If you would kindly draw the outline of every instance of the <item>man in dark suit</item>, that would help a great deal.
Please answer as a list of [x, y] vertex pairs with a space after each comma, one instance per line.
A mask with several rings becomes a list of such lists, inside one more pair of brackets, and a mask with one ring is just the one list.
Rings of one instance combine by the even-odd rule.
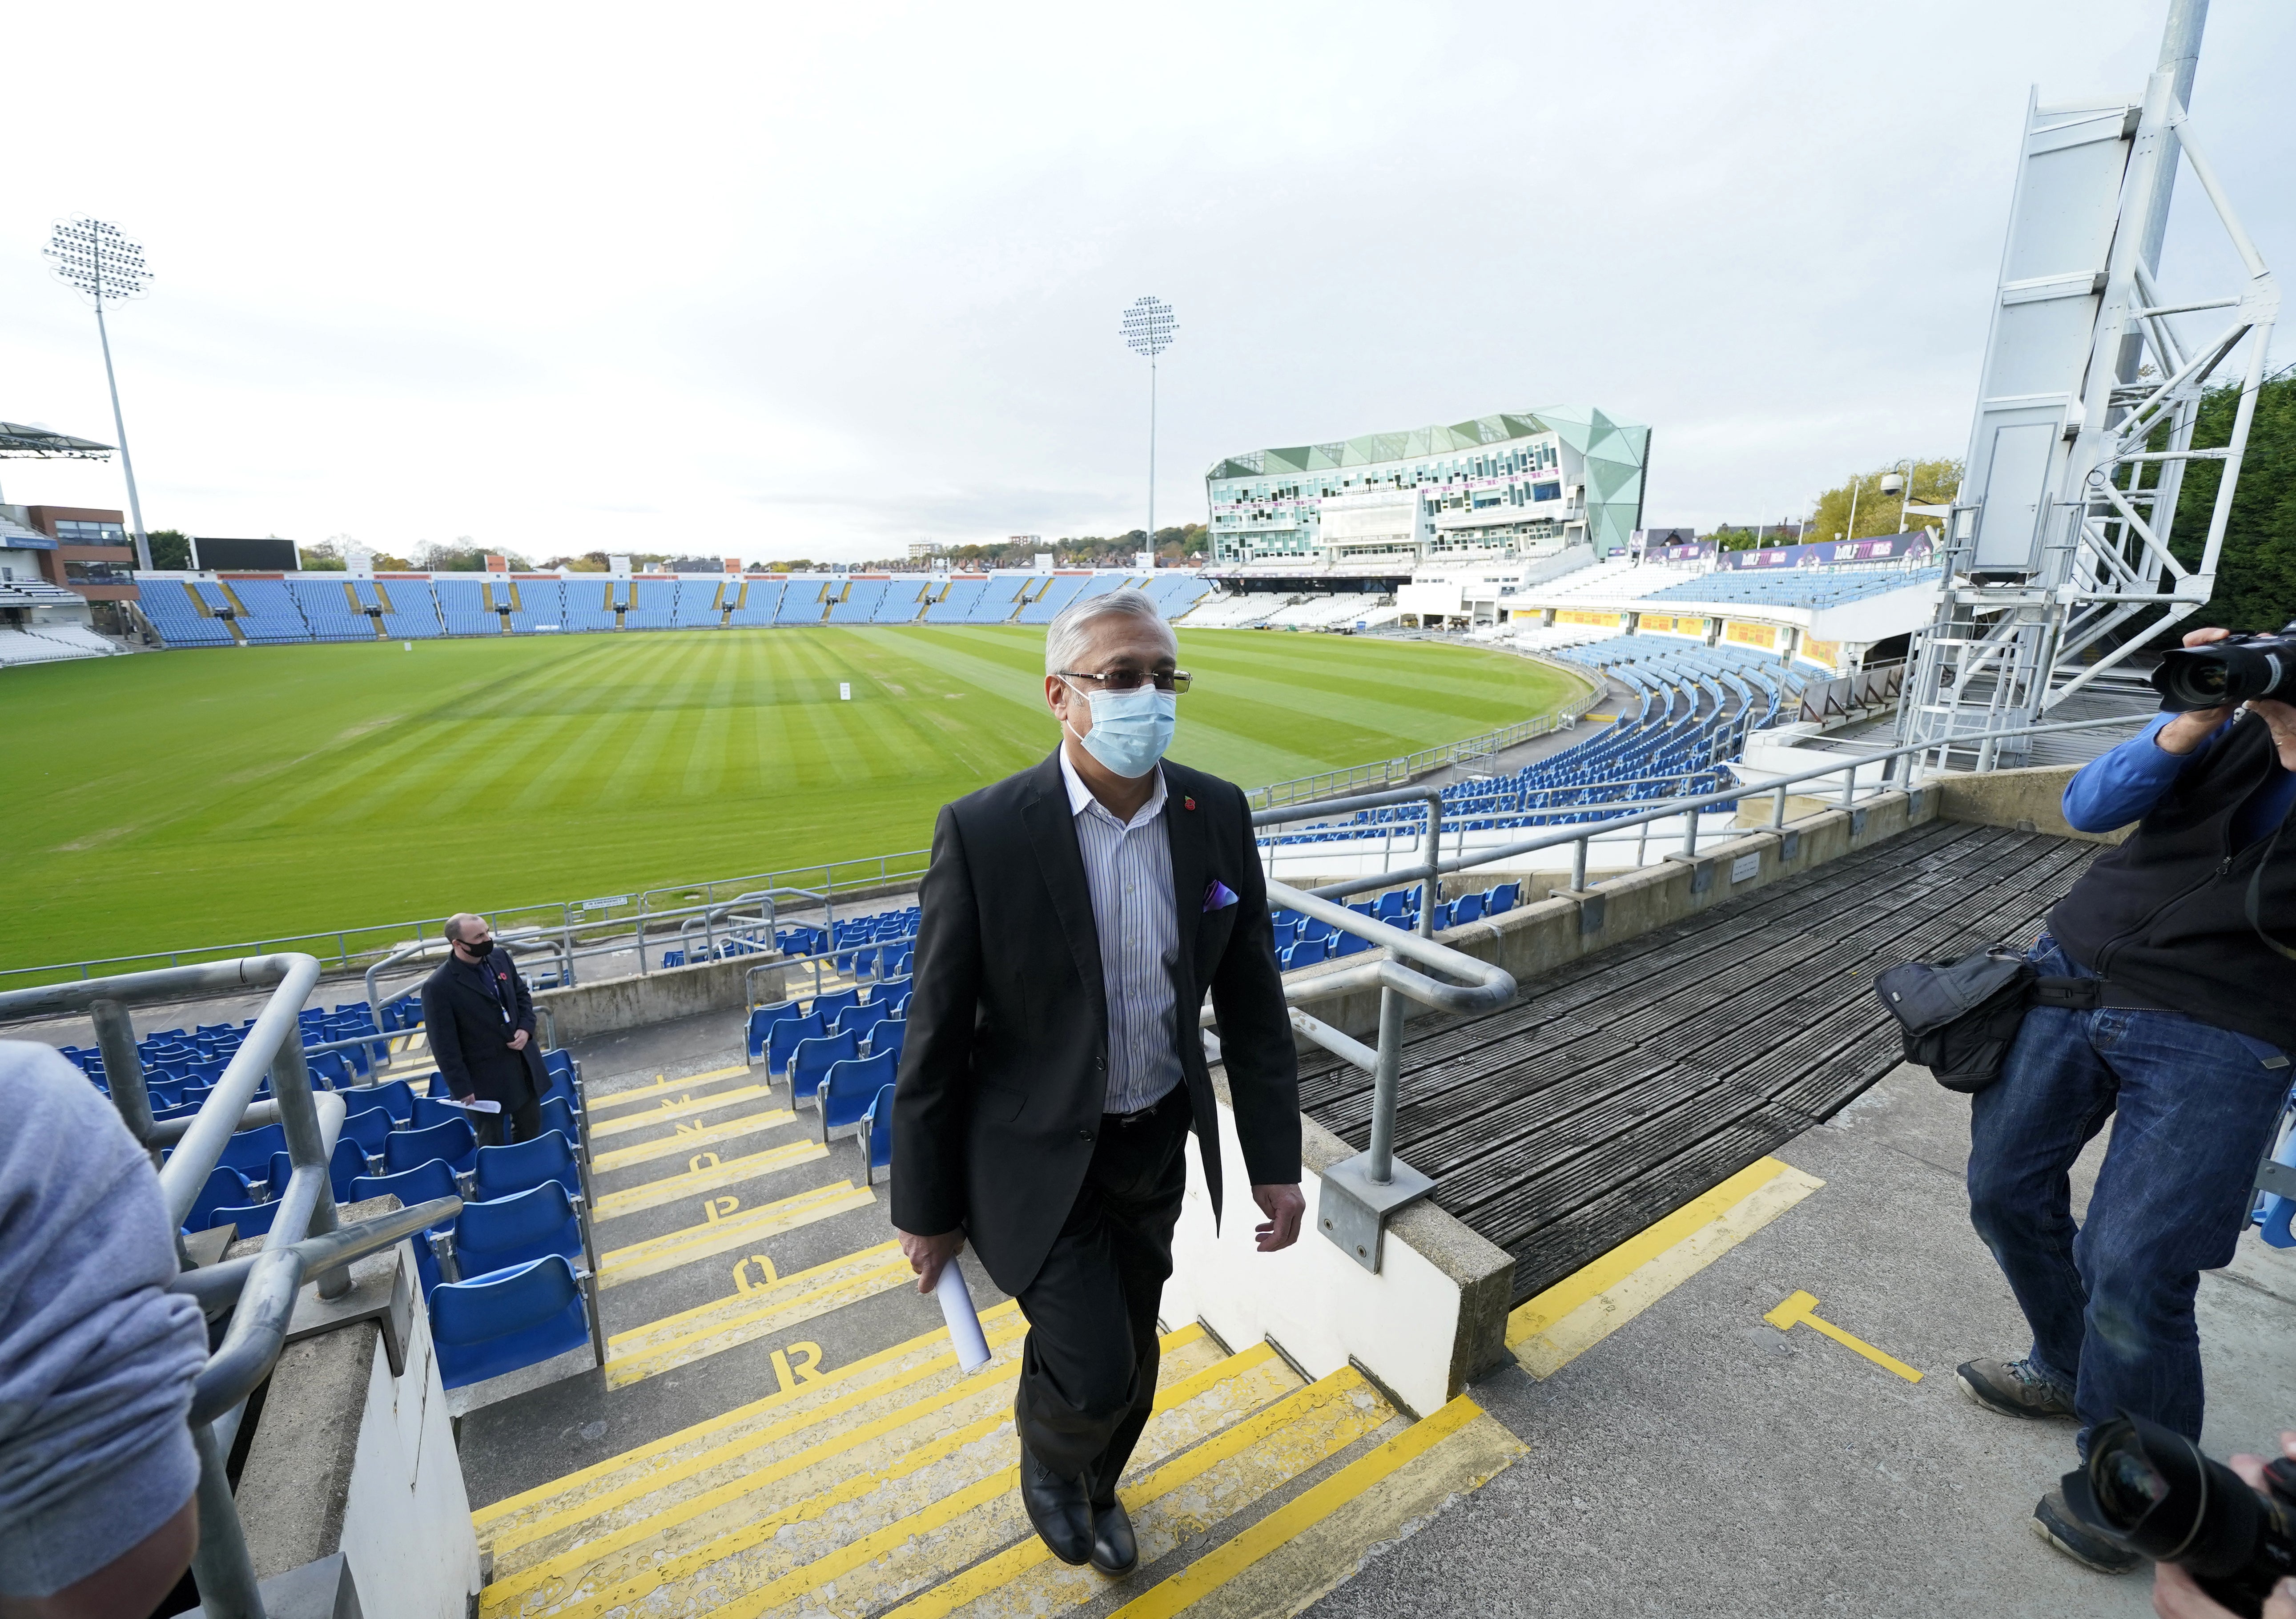
[[1275, 959], [1262, 873], [1243, 793], [1228, 782], [1160, 760], [1188, 676], [1177, 670], [1177, 639], [1148, 596], [1129, 589], [1078, 603], [1048, 629], [1045, 697], [1064, 730], [1061, 748], [1041, 764], [943, 808], [924, 883], [906, 1039], [896, 1089], [891, 1214], [924, 1292], [967, 1243], [1029, 1320], [1015, 1405], [1023, 1507], [1054, 1556], [1119, 1575], [1136, 1563], [1135, 1539], [1115, 1486], [1152, 1411], [1158, 1371], [1157, 1311], [1185, 1180], [1185, 1139], [1196, 1133], [1216, 1219], [1223, 1191], [1216, 1104], [1199, 1031], [1199, 1007], [1211, 993], [1242, 1155], [1262, 1212], [1257, 1245], [1270, 1252], [1296, 1241], [1303, 1207], [1295, 1048]]
[[461, 1101], [485, 1100], [498, 1103], [501, 1112], [473, 1112], [469, 1115], [481, 1146], [531, 1138], [541, 1134], [540, 1099], [550, 1085], [535, 1032], [536, 1020], [529, 994], [507, 950], [497, 947], [485, 917], [458, 913], [444, 926], [451, 955], [425, 982], [421, 994], [430, 1051], [453, 1095]]

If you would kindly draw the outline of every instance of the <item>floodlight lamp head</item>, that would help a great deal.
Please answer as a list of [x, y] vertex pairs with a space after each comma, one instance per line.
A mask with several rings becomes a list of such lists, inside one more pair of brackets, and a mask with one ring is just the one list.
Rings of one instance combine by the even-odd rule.
[[1152, 359], [1170, 347], [1177, 326], [1171, 307], [1152, 296], [1143, 296], [1122, 313], [1120, 333], [1130, 350]]
[[52, 260], [52, 274], [93, 302], [143, 297], [152, 280], [140, 244], [126, 237], [117, 226], [85, 216], [54, 223], [50, 244], [42, 252]]

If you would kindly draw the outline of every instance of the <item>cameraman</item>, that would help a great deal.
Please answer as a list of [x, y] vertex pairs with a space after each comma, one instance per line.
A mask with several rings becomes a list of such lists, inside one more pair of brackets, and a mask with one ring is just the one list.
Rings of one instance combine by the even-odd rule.
[[[2296, 1029], [2296, 838], [2279, 835], [2296, 801], [2296, 705], [2259, 699], [2244, 707], [2165, 715], [2075, 775], [2062, 799], [2068, 823], [2092, 834], [2138, 822], [2127, 842], [2099, 855], [2051, 916], [2030, 957], [2042, 974], [2093, 981], [2093, 1007], [2036, 1006], [2027, 1014], [1997, 1082], [1973, 1095], [1968, 1183], [1973, 1226], [2003, 1270], [2034, 1335], [2025, 1358], [1964, 1362], [1956, 1376], [1968, 1397], [1994, 1410], [2027, 1418], [2078, 1418], [2084, 1453], [2087, 1431], [2124, 1409], [2198, 1440], [2204, 1397], [2194, 1303], [2200, 1271], [2229, 1263], [2247, 1213], [2254, 1177], [2290, 1091]], [[2142, 1558], [2073, 1516], [2054, 1488], [2036, 1507], [2034, 1530], [2058, 1549], [2101, 1573], [2128, 1573]], [[2070, 1218], [2069, 1168], [2113, 1114], [2120, 1115], [2083, 1223]], [[2226, 630], [2204, 629], [2184, 637], [2188, 647], [2224, 639]]]

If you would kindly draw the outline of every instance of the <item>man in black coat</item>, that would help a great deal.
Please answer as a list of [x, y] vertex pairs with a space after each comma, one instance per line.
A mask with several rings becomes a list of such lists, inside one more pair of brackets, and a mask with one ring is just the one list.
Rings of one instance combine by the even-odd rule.
[[500, 1113], [475, 1112], [469, 1114], [481, 1146], [531, 1138], [541, 1134], [540, 1100], [550, 1086], [536, 1033], [536, 1020], [529, 994], [507, 950], [497, 947], [485, 917], [459, 913], [445, 924], [451, 956], [425, 982], [421, 994], [430, 1051], [453, 1095], [461, 1101], [485, 1100], [499, 1104]]
[[1029, 1323], [1015, 1403], [1023, 1507], [1055, 1556], [1120, 1575], [1137, 1560], [1133, 1534], [1115, 1488], [1152, 1408], [1158, 1366], [1157, 1311], [1185, 1181], [1185, 1140], [1195, 1133], [1216, 1218], [1223, 1192], [1216, 1105], [1199, 1031], [1199, 1007], [1210, 991], [1250, 1192], [1265, 1215], [1257, 1245], [1270, 1252], [1296, 1241], [1302, 1212], [1296, 1054], [1272, 943], [1265, 887], [1244, 794], [1230, 783], [1161, 760], [1187, 677], [1177, 670], [1177, 638], [1147, 596], [1131, 589], [1088, 599], [1062, 612], [1048, 629], [1045, 695], [1064, 731], [1061, 749], [1042, 763], [942, 809], [924, 881], [907, 1034], [896, 1089], [891, 1214], [924, 1292], [970, 1239], [996, 1284], [1016, 1297]]

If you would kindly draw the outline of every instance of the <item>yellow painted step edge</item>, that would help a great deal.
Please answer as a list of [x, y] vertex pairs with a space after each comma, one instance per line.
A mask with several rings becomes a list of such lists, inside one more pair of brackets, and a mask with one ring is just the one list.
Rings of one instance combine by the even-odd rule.
[[828, 1156], [826, 1146], [811, 1140], [800, 1140], [740, 1157], [723, 1161], [706, 1169], [694, 1170], [599, 1196], [595, 1213], [598, 1220], [618, 1218], [709, 1190]]
[[[819, 1589], [853, 1569], [873, 1562], [911, 1540], [927, 1534], [1017, 1487], [1018, 1466], [1005, 1468], [768, 1582], [738, 1600], [715, 1608], [711, 1619], [751, 1619]], [[1157, 1408], [1162, 1410], [1185, 1382], [1159, 1393]], [[1236, 1429], [1232, 1428], [1205, 1443], [1215, 1446]]]
[[1775, 1158], [1765, 1157], [1697, 1197], [1509, 1313], [1505, 1344], [1531, 1376], [1544, 1379], [1646, 1310], [1670, 1291], [1824, 1184]]
[[1276, 1509], [1119, 1609], [1111, 1619], [1161, 1619], [1177, 1614], [1387, 1477], [1478, 1417], [1481, 1410], [1469, 1397], [1462, 1396]]
[[[879, 1397], [885, 1389], [903, 1386], [955, 1361], [953, 1350], [882, 1385], [868, 1375], [945, 1335], [939, 1329], [824, 1374], [821, 1379], [791, 1393], [776, 1393], [495, 1503], [472, 1515], [480, 1537], [488, 1539], [490, 1526], [554, 1497], [577, 1492], [590, 1484], [809, 1396], [818, 1399], [847, 1383], [862, 1385], [744, 1439], [711, 1449], [536, 1523], [536, 1533], [516, 1537], [521, 1542], [569, 1518], [579, 1518], [759, 1445]], [[1025, 1330], [1017, 1303], [1009, 1300], [980, 1314], [992, 1348]]]
[[772, 1109], [694, 1130], [680, 1130], [658, 1139], [593, 1155], [590, 1165], [594, 1172], [603, 1172], [663, 1157], [673, 1156], [744, 1135], [796, 1123], [796, 1114], [789, 1109]]
[[676, 1086], [667, 1089], [682, 1098], [651, 1110], [642, 1110], [593, 1122], [588, 1133], [593, 1142], [603, 1137], [620, 1134], [743, 1102], [770, 1098], [770, 1088], [760, 1085], [746, 1085], [698, 1098], [681, 1093]]
[[[677, 1556], [656, 1563], [600, 1594], [559, 1607], [560, 1615], [606, 1615], [725, 1558], [770, 1540], [784, 1524], [826, 1513], [992, 1434], [1012, 1420], [1009, 1412], [1000, 1411], [904, 1454], [886, 1467], [844, 1480], [827, 1490], [780, 1508]], [[572, 1549], [485, 1589], [480, 1613], [496, 1619], [515, 1610], [514, 1599], [548, 1579], [658, 1532], [664, 1523], [677, 1523], [791, 1474], [798, 1458], [681, 1505], [676, 1513]], [[809, 1466], [979, 1390], [969, 1378], [942, 1396], [935, 1396], [813, 1449], [802, 1465]], [[1163, 1410], [1273, 1357], [1263, 1345], [1220, 1361], [1159, 1392], [1154, 1407]], [[882, 1539], [882, 1532], [783, 1574], [758, 1589], [762, 1592], [837, 1561], [840, 1574], [868, 1558], [839, 1562], [852, 1547]], [[1202, 1331], [1198, 1327], [1168, 1335], [1165, 1345], [1175, 1349]], [[949, 1497], [901, 1521], [912, 1524], [936, 1512]], [[1008, 1467], [984, 1483], [1013, 1482], [1015, 1470]], [[990, 1500], [978, 1483], [958, 1494]], [[1019, 1368], [1012, 1363], [995, 1382], [1008, 1383]], [[810, 1590], [817, 1580], [796, 1588]]]
[[[1351, 1367], [1294, 1391], [1169, 1460], [1120, 1494], [1128, 1510], [1140, 1509], [1292, 1423], [1315, 1406], [1349, 1396], [1369, 1385]], [[1043, 1541], [1033, 1534], [884, 1615], [881, 1619], [939, 1619], [982, 1598], [1052, 1556]], [[1302, 1470], [1326, 1459], [1329, 1453], [1302, 1459]], [[1394, 1411], [1382, 1399], [1380, 1403], [1390, 1418]]]
[[697, 1260], [875, 1203], [873, 1189], [856, 1187], [843, 1179], [712, 1221], [706, 1221], [599, 1255], [598, 1286], [609, 1287], [665, 1272]]
[[[897, 1259], [906, 1264], [895, 1240], [850, 1253], [803, 1270], [779, 1277], [775, 1284], [750, 1296], [735, 1293], [607, 1336], [606, 1341], [611, 1361], [615, 1348], [717, 1314], [746, 1295], [758, 1298], [760, 1307], [772, 1308], [767, 1302], [775, 1293], [800, 1297], [808, 1289], [799, 1285], [866, 1260], [870, 1270], [881, 1270]], [[678, 1342], [691, 1334], [673, 1330], [664, 1344]]]
[[649, 1084], [627, 1088], [607, 1094], [586, 1097], [586, 1111], [594, 1117], [601, 1110], [614, 1108], [636, 1101], [650, 1099], [663, 1091], [754, 1072], [747, 1064], [677, 1077], [674, 1080], [660, 1076]]

